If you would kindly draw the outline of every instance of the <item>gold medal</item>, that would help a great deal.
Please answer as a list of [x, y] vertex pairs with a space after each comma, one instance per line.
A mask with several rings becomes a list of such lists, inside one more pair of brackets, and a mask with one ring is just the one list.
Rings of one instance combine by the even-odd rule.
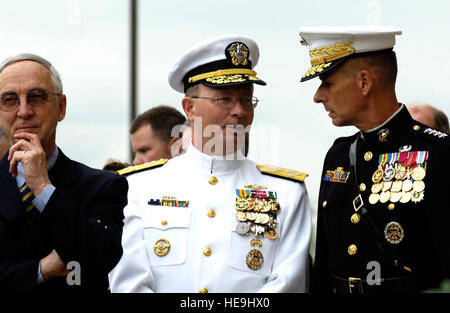
[[263, 199], [257, 199], [255, 205], [254, 210], [257, 212], [259, 212], [263, 210], [266, 204], [266, 201]]
[[416, 181], [421, 180], [425, 177], [426, 173], [426, 172], [423, 168], [418, 166], [419, 167], [414, 168], [411, 173], [411, 177]]
[[425, 183], [421, 180], [420, 180], [413, 182], [413, 190], [417, 192], [421, 192], [424, 191], [425, 187]]
[[267, 214], [265, 214], [261, 213], [262, 217], [261, 218], [261, 224], [267, 224], [269, 222], [270, 218], [271, 217]]
[[382, 180], [384, 173], [383, 169], [382, 168], [378, 168], [374, 173], [372, 177], [372, 182], [374, 183], [378, 183]]
[[278, 213], [280, 210], [280, 204], [278, 202], [274, 201], [273, 200], [271, 207], [271, 212], [274, 213]]
[[371, 204], [375, 204], [379, 201], [380, 195], [378, 194], [371, 194], [369, 197], [369, 203]]
[[392, 167], [388, 167], [390, 168], [385, 169], [384, 176], [383, 174], [383, 179], [385, 182], [389, 182], [389, 181], [393, 180], [393, 179], [395, 176], [395, 171]]
[[383, 182], [383, 184], [382, 191], [384, 192], [390, 190], [392, 185], [392, 181], [387, 181]]
[[403, 180], [405, 178], [407, 171], [406, 167], [400, 164], [399, 164], [396, 169], [395, 172], [395, 179], [399, 180]]
[[246, 212], [245, 215], [246, 215], [246, 219], [251, 221], [255, 221], [257, 216], [256, 213], [252, 212]]
[[262, 254], [259, 250], [255, 249], [253, 249], [247, 254], [246, 259], [246, 263], [249, 268], [253, 270], [257, 270], [261, 268], [264, 262], [264, 259]]
[[387, 203], [385, 202], [389, 201], [391, 195], [390, 191], [385, 191], [380, 194], [379, 202], [380, 201], [382, 203]]
[[274, 202], [273, 200], [269, 200], [269, 202], [265, 203], [264, 207], [261, 210], [261, 212], [268, 212], [270, 211], [272, 207], [272, 203]]
[[386, 225], [384, 232], [385, 236], [385, 237], [388, 242], [392, 244], [398, 244], [403, 240], [404, 236], [404, 231], [402, 227], [399, 223], [395, 222], [391, 222]]
[[375, 194], [379, 193], [382, 189], [383, 187], [383, 183], [375, 183], [377, 184], [373, 184], [371, 188], [371, 192]]
[[277, 238], [278, 237], [278, 233], [277, 232], [274, 228], [269, 228], [271, 229], [266, 230], [264, 234], [265, 234], [265, 235], [268, 239], [273, 240]]
[[242, 221], [240, 222], [244, 222], [247, 221], [247, 217], [246, 213], [242, 212], [237, 212], [236, 215], [237, 220]]
[[412, 196], [410, 191], [404, 192], [406, 191], [402, 191], [401, 196], [400, 202], [402, 203], [406, 203], [410, 201], [411, 200], [411, 196]]
[[249, 206], [249, 201], [245, 199], [240, 198], [236, 201], [235, 206], [236, 210], [241, 211], [247, 210]]
[[400, 201], [401, 197], [402, 197], [402, 193], [400, 192], [391, 192], [391, 194], [390, 201], [394, 203]]
[[424, 192], [421, 192], [413, 191], [411, 195], [411, 201], [415, 203], [420, 202], [422, 199], [423, 201], [424, 196]]
[[406, 180], [404, 180], [402, 186], [402, 191], [407, 192], [411, 190], [413, 185], [412, 181], [408, 179]]
[[403, 182], [401, 180], [397, 180], [392, 183], [391, 192], [400, 192], [402, 189]]

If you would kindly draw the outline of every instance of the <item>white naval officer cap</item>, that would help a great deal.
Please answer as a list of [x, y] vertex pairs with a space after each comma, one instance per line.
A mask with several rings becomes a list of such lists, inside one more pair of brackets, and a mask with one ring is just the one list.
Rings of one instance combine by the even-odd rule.
[[399, 29], [387, 26], [347, 26], [327, 27], [323, 26], [313, 27], [299, 27], [300, 44], [308, 46], [311, 66], [303, 76], [301, 80], [302, 82], [318, 76], [330, 70], [350, 58], [358, 56], [387, 52], [392, 50], [395, 44], [395, 35], [399, 35], [403, 32]]
[[170, 86], [177, 91], [183, 93], [190, 87], [200, 83], [210, 87], [225, 87], [235, 85], [254, 83], [262, 85], [266, 85], [266, 83], [257, 77], [257, 73], [253, 69], [258, 62], [259, 56], [259, 48], [255, 41], [248, 37], [243, 35], [233, 34], [228, 34], [212, 38], [204, 41], [198, 44], [183, 54], [174, 64], [169, 74], [168, 78]]

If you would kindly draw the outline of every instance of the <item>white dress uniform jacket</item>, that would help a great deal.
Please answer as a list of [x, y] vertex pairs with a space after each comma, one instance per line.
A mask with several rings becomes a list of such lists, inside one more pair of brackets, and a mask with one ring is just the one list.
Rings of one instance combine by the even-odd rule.
[[[311, 214], [307, 191], [303, 183], [262, 174], [257, 168], [255, 163], [249, 160], [230, 160], [225, 157], [213, 157], [202, 153], [191, 145], [185, 154], [170, 160], [163, 166], [128, 176], [129, 187], [128, 204], [124, 210], [125, 222], [122, 239], [123, 255], [120, 261], [109, 275], [111, 292], [176, 292], [189, 293], [203, 291], [226, 293], [253, 292], [308, 292], [309, 272], [309, 251], [311, 232]], [[266, 186], [268, 190], [275, 191], [281, 209], [277, 215], [278, 225], [276, 229], [279, 236], [273, 240], [260, 236], [262, 247], [252, 247], [250, 243], [256, 236], [252, 233], [243, 236], [236, 232], [236, 190], [252, 184]], [[263, 254], [263, 265], [257, 270], [250, 269], [246, 262], [247, 253], [256, 248]], [[186, 207], [148, 205], [149, 199], [161, 199], [166, 196], [181, 201], [190, 201]], [[168, 253], [162, 256], [155, 254], [154, 245], [163, 238], [171, 245]], [[214, 186], [208, 182], [212, 175], [218, 179]]]

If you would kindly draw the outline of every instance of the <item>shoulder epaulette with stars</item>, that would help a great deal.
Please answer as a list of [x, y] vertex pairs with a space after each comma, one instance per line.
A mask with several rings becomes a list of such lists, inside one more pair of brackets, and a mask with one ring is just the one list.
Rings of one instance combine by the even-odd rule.
[[138, 165], [132, 166], [127, 167], [123, 169], [117, 171], [117, 173], [123, 176], [127, 176], [136, 173], [150, 169], [153, 169], [161, 166], [167, 163], [168, 159], [159, 159], [161, 160], [153, 161], [151, 162]]
[[448, 140], [448, 136], [449, 136], [446, 132], [430, 127], [424, 125], [418, 126], [420, 125], [415, 125], [413, 128], [414, 130], [419, 132], [421, 134], [427, 136], [425, 137], [429, 137], [440, 140]]
[[258, 170], [262, 173], [268, 175], [278, 177], [295, 181], [300, 182], [304, 182], [305, 178], [309, 175], [306, 173], [304, 173], [297, 171], [276, 166], [265, 164], [260, 164], [262, 165], [257, 165]]

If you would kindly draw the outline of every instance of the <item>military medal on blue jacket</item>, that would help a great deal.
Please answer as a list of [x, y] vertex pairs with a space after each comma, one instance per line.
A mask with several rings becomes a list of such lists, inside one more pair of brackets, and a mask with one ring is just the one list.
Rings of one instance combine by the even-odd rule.
[[410, 201], [416, 202], [420, 202], [424, 197], [425, 184], [423, 180], [426, 174], [426, 163], [428, 156], [428, 151], [412, 151], [408, 152], [398, 152], [382, 154], [379, 157], [379, 166], [373, 174], [372, 179], [373, 184], [371, 189], [372, 193], [369, 197], [369, 203], [374, 204], [378, 202], [385, 203], [389, 201], [393, 203], [397, 202], [406, 203]]
[[[369, 203], [376, 204], [377, 202], [384, 203], [390, 202], [387, 209], [393, 210], [396, 202], [405, 203], [411, 201], [415, 203], [422, 201], [424, 198], [425, 182], [423, 180], [426, 175], [426, 162], [428, 158], [428, 151], [405, 151], [401, 152], [387, 153], [379, 155], [379, 164], [377, 170], [373, 173], [372, 180], [373, 184], [371, 190], [372, 194], [369, 197]], [[385, 226], [384, 233], [386, 240], [390, 243], [395, 245], [400, 243], [405, 236], [405, 232], [401, 224], [395, 221], [391, 221]]]

